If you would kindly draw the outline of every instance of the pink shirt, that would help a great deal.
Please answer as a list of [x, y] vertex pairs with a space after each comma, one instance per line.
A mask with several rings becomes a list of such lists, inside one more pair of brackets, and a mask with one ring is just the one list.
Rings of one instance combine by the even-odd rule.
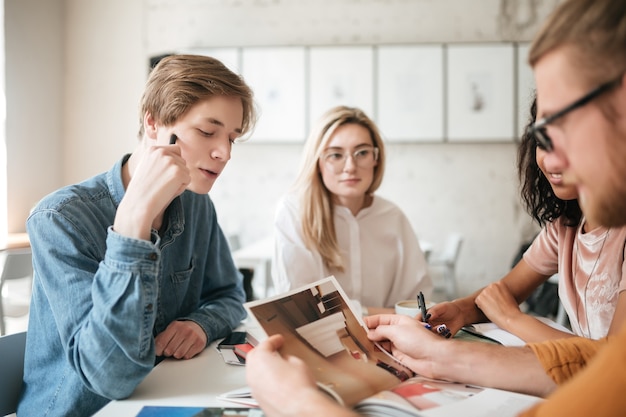
[[617, 305], [619, 292], [626, 290], [625, 246], [626, 242], [626, 227], [608, 229], [601, 227], [583, 234], [581, 232], [584, 221], [577, 227], [565, 227], [562, 217], [553, 222], [547, 224], [524, 255], [524, 259], [529, 266], [541, 274], [550, 276], [558, 272], [559, 276], [559, 297], [569, 318], [573, 332], [577, 335], [594, 339], [598, 339], [607, 335]]

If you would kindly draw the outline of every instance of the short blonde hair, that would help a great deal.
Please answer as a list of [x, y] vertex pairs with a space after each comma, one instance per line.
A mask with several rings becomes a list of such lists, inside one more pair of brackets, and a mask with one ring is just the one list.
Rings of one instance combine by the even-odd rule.
[[147, 112], [157, 121], [167, 126], [173, 124], [193, 106], [200, 101], [216, 96], [240, 97], [243, 107], [242, 136], [251, 131], [256, 121], [256, 112], [251, 88], [247, 85], [241, 77], [230, 70], [220, 61], [212, 57], [196, 55], [181, 55], [169, 55], [158, 62], [149, 75], [141, 102], [139, 118], [140, 125], [139, 132], [139, 137], [144, 136], [143, 119]]

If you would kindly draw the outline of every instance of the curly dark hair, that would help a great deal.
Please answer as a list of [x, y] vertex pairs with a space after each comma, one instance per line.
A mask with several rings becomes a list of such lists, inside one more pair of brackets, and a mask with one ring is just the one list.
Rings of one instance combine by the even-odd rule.
[[582, 212], [577, 199], [571, 200], [562, 200], [555, 195], [550, 183], [538, 166], [536, 159], [536, 151], [538, 144], [530, 129], [536, 119], [537, 107], [535, 96], [530, 109], [530, 116], [524, 131], [518, 151], [517, 165], [520, 182], [521, 197], [529, 213], [542, 227], [548, 222], [554, 221], [561, 216], [564, 216], [564, 225], [575, 227], [581, 222]]

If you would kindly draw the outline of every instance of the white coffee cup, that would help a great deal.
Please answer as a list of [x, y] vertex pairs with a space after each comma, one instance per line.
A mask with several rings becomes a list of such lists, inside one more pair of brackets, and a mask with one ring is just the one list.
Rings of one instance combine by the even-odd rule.
[[[397, 314], [406, 315], [412, 317], [416, 317], [421, 315], [421, 310], [419, 307], [417, 300], [404, 300], [398, 301], [395, 305], [395, 313]], [[427, 308], [431, 307], [435, 303], [426, 302], [426, 306]]]

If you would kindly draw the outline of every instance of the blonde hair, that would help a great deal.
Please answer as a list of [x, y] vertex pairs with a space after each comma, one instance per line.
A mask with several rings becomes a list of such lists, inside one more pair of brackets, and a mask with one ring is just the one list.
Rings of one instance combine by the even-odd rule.
[[567, 0], [559, 5], [546, 21], [532, 43], [529, 53], [529, 62], [532, 67], [547, 53], [561, 46], [569, 47], [570, 56], [573, 64], [583, 72], [588, 88], [604, 82], [620, 75], [626, 68], [626, 2], [622, 0]]
[[242, 136], [251, 131], [256, 121], [256, 112], [253, 99], [253, 92], [240, 76], [234, 73], [218, 60], [212, 57], [196, 55], [171, 55], [161, 59], [151, 72], [148, 79], [141, 102], [139, 118], [140, 126], [138, 134], [141, 139], [144, 133], [143, 122], [144, 115], [148, 113], [157, 121], [167, 126], [172, 125], [193, 106], [200, 101], [216, 96], [240, 97], [243, 107]]
[[332, 194], [324, 185], [319, 165], [320, 158], [338, 127], [347, 124], [355, 124], [365, 127], [370, 133], [373, 145], [379, 149], [377, 164], [374, 168], [373, 180], [366, 193], [371, 194], [377, 190], [382, 182], [385, 166], [385, 150], [383, 140], [375, 123], [360, 109], [346, 106], [337, 106], [327, 111], [318, 121], [310, 133], [305, 144], [300, 170], [294, 185], [300, 197], [302, 221], [302, 231], [305, 243], [309, 249], [317, 251], [320, 255], [327, 268], [343, 271], [343, 261], [337, 240], [334, 222], [334, 206]]

